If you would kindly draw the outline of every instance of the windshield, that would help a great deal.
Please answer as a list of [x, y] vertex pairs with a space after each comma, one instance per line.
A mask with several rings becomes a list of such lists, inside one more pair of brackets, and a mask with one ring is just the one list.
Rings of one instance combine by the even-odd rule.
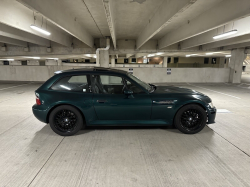
[[146, 83], [142, 81], [138, 78], [134, 76], [130, 73], [126, 74], [133, 80], [143, 87], [144, 88], [150, 92], [154, 91], [154, 87], [149, 85], [149, 84]]

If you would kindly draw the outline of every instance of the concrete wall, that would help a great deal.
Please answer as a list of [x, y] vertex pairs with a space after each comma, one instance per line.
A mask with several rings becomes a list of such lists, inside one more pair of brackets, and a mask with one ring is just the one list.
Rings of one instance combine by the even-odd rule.
[[[224, 82], [228, 82], [229, 78], [229, 68], [172, 68], [172, 72], [171, 75], [167, 75], [167, 68], [161, 68], [163, 67], [157, 68], [142, 67], [140, 68], [133, 68], [134, 75], [147, 82], [155, 83], [166, 82]], [[0, 80], [23, 81], [45, 81], [52, 76], [53, 76], [55, 71], [62, 70], [77, 68], [81, 68], [82, 67], [68, 66], [0, 66]], [[128, 71], [128, 67], [121, 68], [115, 67], [118, 69]]]

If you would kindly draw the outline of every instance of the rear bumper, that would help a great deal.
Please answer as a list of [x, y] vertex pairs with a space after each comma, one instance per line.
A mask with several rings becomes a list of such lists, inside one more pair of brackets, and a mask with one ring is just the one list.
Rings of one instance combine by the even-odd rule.
[[208, 116], [208, 120], [207, 124], [210, 124], [215, 123], [216, 111], [217, 111], [216, 108], [211, 108], [213, 109], [209, 109], [207, 112]]
[[33, 104], [32, 110], [35, 117], [39, 120], [44, 123], [47, 123], [47, 118], [46, 120], [48, 111], [47, 110], [43, 110], [39, 109], [39, 106], [35, 104], [34, 106]]

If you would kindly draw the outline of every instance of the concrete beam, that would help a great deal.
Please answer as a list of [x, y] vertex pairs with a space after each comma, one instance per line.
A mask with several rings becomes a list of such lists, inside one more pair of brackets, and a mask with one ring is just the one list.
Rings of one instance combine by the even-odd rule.
[[249, 9], [250, 5], [250, 1], [248, 0], [224, 0], [214, 7], [208, 10], [201, 15], [197, 16], [196, 18], [192, 20], [188, 23], [183, 25], [177, 29], [174, 30], [165, 35], [162, 39], [159, 40], [159, 48], [161, 49], [176, 43], [192, 37], [203, 33], [214, 29], [236, 20], [240, 18], [244, 17], [250, 14]]
[[[40, 37], [60, 44], [66, 46], [70, 47], [72, 42], [72, 36], [71, 36], [67, 33], [54, 25], [50, 22], [48, 20], [47, 25], [47, 30], [52, 33], [50, 36], [44, 35], [30, 28], [30, 25], [34, 23], [33, 11], [26, 7], [21, 4], [15, 0], [1, 0], [0, 13], [1, 11], [0, 21], [1, 23], [32, 34]], [[36, 15], [36, 25], [41, 26], [42, 24], [42, 19], [41, 15]], [[43, 29], [44, 28], [45, 28], [46, 23], [44, 19]]]
[[208, 49], [212, 49], [220, 47], [228, 46], [232, 45], [239, 44], [247, 42], [250, 42], [250, 34], [245, 35], [241, 36], [240, 36], [224, 40], [220, 41], [207, 44], [203, 45], [202, 44], [202, 49], [204, 50]]
[[134, 55], [135, 54], [126, 54], [126, 58], [128, 58]]
[[0, 36], [0, 42], [3, 43], [10, 44], [18, 46], [27, 47], [27, 45], [28, 47], [27, 42], [22, 41], [11, 38], [6, 37], [2, 36]]
[[[250, 33], [250, 27], [249, 23], [250, 21], [250, 17], [245, 17], [247, 18], [240, 19], [234, 22], [232, 22], [224, 26], [218, 28], [193, 37], [188, 39], [181, 42], [181, 48], [184, 49], [185, 49], [197, 46], [214, 42], [236, 37], [248, 34]], [[236, 34], [225, 37], [218, 39], [213, 39], [213, 36], [229, 31], [235, 29], [237, 29], [238, 32]]]
[[[21, 3], [27, 6], [32, 9], [32, 10], [37, 11], [53, 23], [68, 33], [77, 38], [86, 44], [90, 47], [94, 47], [94, 41], [93, 36], [89, 34], [81, 23], [77, 22], [77, 21], [74, 15], [68, 11], [64, 11], [67, 10], [67, 7], [62, 7], [62, 4], [57, 0], [35, 0], [37, 1], [31, 0], [17, 0]], [[56, 35], [56, 32], [52, 34]]]
[[187, 10], [190, 6], [194, 4], [197, 0], [183, 0], [179, 1], [173, 0], [169, 0], [167, 1], [163, 1], [163, 4], [157, 10], [154, 15], [150, 20], [150, 21], [147, 25], [142, 31], [136, 42], [136, 48], [138, 49], [145, 43], [169, 24], [174, 21], [174, 19]]
[[236, 44], [223, 47], [221, 48], [224, 50], [230, 50], [234, 49], [241, 48], [249, 47], [250, 46], [250, 42], [246, 42], [244, 43]]
[[[96, 50], [93, 48], [82, 48], [62, 47], [53, 47], [53, 48], [52, 52], [48, 54], [47, 49], [47, 47], [33, 46], [31, 45], [29, 48], [29, 52], [24, 52], [23, 47], [9, 46], [7, 51], [0, 51], [0, 57], [27, 56], [53, 56], [57, 59], [57, 55], [66, 55], [64, 56], [77, 55], [92, 54], [96, 54]], [[128, 54], [139, 54], [135, 57], [137, 58], [140, 56], [144, 56], [148, 54], [163, 52], [164, 53], [179, 53], [177, 54], [186, 53], [190, 54], [189, 53], [193, 54], [197, 52], [197, 50], [190, 50], [192, 49], [184, 50], [162, 50], [152, 49], [140, 50], [119, 48], [119, 50], [115, 50], [111, 49], [109, 51], [109, 55], [118, 55], [123, 54], [121, 55]], [[207, 52], [209, 51], [214, 52], [214, 50], [207, 50], [203, 52]], [[201, 52], [202, 50], [198, 51]]]
[[103, 0], [103, 3], [104, 7], [107, 20], [109, 27], [110, 32], [114, 47], [116, 50], [116, 33], [115, 24], [114, 9], [114, 5], [113, 0]]
[[46, 39], [40, 37], [29, 33], [15, 28], [9, 26], [4, 24], [0, 23], [0, 36], [11, 38], [17, 40], [19, 40], [35, 44], [42, 46], [50, 46], [50, 41]]

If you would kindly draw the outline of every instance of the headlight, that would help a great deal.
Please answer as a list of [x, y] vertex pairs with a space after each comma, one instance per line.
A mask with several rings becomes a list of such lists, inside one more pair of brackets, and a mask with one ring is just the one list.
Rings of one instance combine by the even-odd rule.
[[212, 102], [210, 103], [208, 103], [211, 108], [214, 108], [214, 106]]

